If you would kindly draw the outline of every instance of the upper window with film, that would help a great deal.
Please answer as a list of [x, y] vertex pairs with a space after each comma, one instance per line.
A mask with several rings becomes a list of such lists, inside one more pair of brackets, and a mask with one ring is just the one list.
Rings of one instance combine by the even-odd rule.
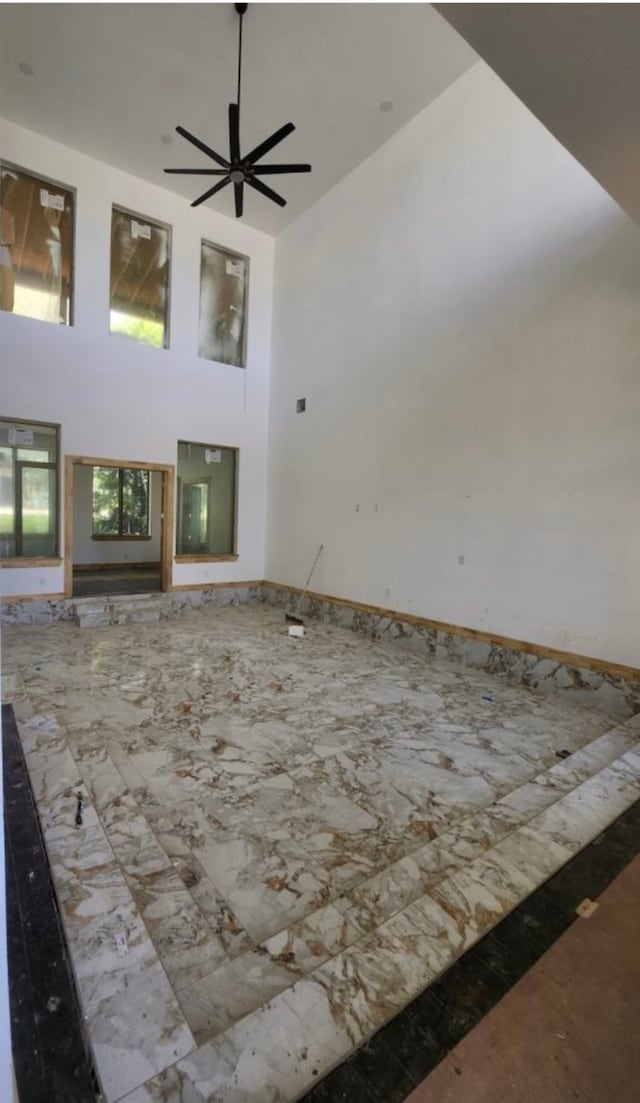
[[111, 233], [110, 296], [110, 332], [127, 336], [148, 345], [160, 348], [168, 348], [168, 315], [170, 248], [170, 228], [164, 225], [114, 206], [112, 210]]
[[249, 261], [247, 257], [232, 253], [203, 240], [201, 246], [200, 312], [199, 327], [199, 356], [225, 364], [242, 367], [246, 365], [246, 334], [247, 290]]
[[0, 309], [54, 324], [70, 325], [72, 321], [72, 293], [74, 194], [70, 189], [3, 163], [0, 169]]
[[58, 556], [58, 427], [54, 425], [2, 420], [0, 424], [0, 555], [3, 559], [24, 558], [52, 558]]

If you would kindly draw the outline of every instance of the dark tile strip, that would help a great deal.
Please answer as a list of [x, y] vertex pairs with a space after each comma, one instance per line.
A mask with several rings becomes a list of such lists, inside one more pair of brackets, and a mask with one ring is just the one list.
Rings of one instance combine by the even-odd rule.
[[94, 1103], [97, 1097], [97, 1086], [86, 1044], [78, 1001], [50, 874], [46, 852], [13, 711], [9, 704], [2, 707], [2, 733], [9, 991], [13, 1058], [19, 1097], [26, 1103]]
[[337, 1103], [342, 1100], [358, 1103], [402, 1103], [411, 1092], [464, 1037], [492, 1009], [577, 918], [575, 908], [587, 897], [595, 900], [640, 851], [640, 801], [636, 802], [594, 841], [517, 908], [345, 1062], [330, 1073], [304, 1097], [305, 1103]]

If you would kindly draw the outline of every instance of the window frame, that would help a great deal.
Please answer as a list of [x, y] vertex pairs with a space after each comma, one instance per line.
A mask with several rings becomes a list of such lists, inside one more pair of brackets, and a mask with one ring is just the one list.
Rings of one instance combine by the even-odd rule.
[[[0, 422], [17, 427], [40, 427], [55, 430], [56, 454], [56, 463], [33, 462], [16, 459], [21, 446], [7, 444], [13, 454], [14, 486], [14, 528], [13, 535], [17, 555], [0, 558], [0, 564], [3, 568], [60, 566], [62, 559], [60, 553], [61, 525], [61, 423], [52, 423], [34, 419], [14, 418], [0, 414]], [[22, 544], [22, 471], [24, 467], [55, 470], [55, 503], [54, 556], [49, 556], [17, 554], [18, 546]]]
[[[144, 467], [134, 468], [126, 466], [114, 465], [107, 467], [107, 465], [93, 464], [92, 469], [92, 528], [91, 539], [95, 541], [110, 541], [114, 542], [131, 541], [148, 541], [152, 540], [151, 525], [151, 496], [152, 474], [151, 470]], [[118, 534], [112, 534], [94, 533], [93, 528], [95, 521], [93, 498], [93, 479], [95, 470], [102, 467], [106, 470], [116, 470], [118, 474]], [[147, 508], [147, 533], [143, 535], [122, 533], [123, 505], [123, 484], [125, 471], [141, 471], [146, 472], [148, 481]]]
[[[173, 259], [172, 250], [172, 225], [155, 218], [150, 218], [123, 205], [116, 203], [112, 203], [110, 221], [109, 270], [109, 293], [107, 307], [107, 332], [109, 336], [133, 342], [137, 345], [159, 351], [168, 350], [170, 346], [171, 294], [172, 270]], [[165, 323], [164, 341], [162, 346], [153, 346], [126, 334], [111, 331], [111, 274], [113, 217], [114, 211], [139, 221], [167, 231], [168, 238], [167, 243], [168, 271], [166, 294]]]
[[[240, 448], [233, 445], [216, 444], [193, 441], [179, 439], [178, 446], [176, 467], [175, 524], [175, 532], [176, 552], [174, 556], [175, 563], [235, 562], [239, 559], [238, 546], [238, 525], [240, 454]], [[182, 489], [184, 480], [179, 473], [180, 462], [179, 447], [181, 445], [188, 445], [209, 450], [224, 450], [233, 452], [235, 457], [234, 474], [232, 549], [232, 552], [218, 553], [178, 553], [178, 547], [181, 534], [180, 513], [182, 502]]]
[[[199, 276], [198, 287], [198, 316], [197, 349], [198, 359], [243, 371], [247, 371], [249, 318], [249, 307], [251, 259], [249, 255], [244, 254], [203, 237], [200, 241]], [[204, 247], [206, 246], [229, 258], [243, 261], [245, 265], [243, 334], [241, 350], [241, 363], [237, 365], [205, 356], [201, 352], [200, 339], [202, 320], [203, 261]]]
[[[76, 224], [77, 202], [77, 189], [73, 186], [10, 161], [4, 158], [0, 158], [0, 206], [2, 193], [1, 180], [2, 171], [5, 170], [27, 176], [38, 182], [60, 189], [70, 194], [72, 201], [71, 236], [69, 266], [69, 318], [67, 323], [57, 323], [28, 315], [14, 314], [14, 311], [1, 313], [9, 313], [18, 317], [27, 317], [31, 320], [49, 325], [55, 324], [71, 329], [75, 324], [75, 292], [76, 258]], [[54, 424], [34, 421], [26, 424], [36, 424], [49, 425]]]

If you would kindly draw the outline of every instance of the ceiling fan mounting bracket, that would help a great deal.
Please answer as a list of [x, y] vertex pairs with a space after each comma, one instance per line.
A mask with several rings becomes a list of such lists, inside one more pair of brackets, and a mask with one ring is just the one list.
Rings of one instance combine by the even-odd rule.
[[240, 16], [244, 15], [247, 11], [248, 5], [247, 3], [235, 3], [234, 6], [237, 13]]

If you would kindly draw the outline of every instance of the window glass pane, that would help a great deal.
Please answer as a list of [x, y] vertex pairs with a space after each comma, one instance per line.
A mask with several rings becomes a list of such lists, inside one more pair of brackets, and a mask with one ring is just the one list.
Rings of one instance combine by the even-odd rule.
[[200, 320], [199, 325], [199, 355], [204, 358], [235, 366], [245, 367], [246, 306], [248, 271], [248, 258], [229, 253], [214, 245], [202, 240], [201, 248]]
[[57, 468], [58, 446], [58, 428], [54, 426], [33, 423], [0, 421], [0, 553], [3, 558], [20, 557], [53, 557], [58, 555], [58, 475]]
[[121, 535], [147, 536], [149, 529], [149, 472], [145, 470], [133, 469], [122, 469], [122, 528]]
[[14, 469], [12, 448], [0, 447], [0, 553], [3, 558], [15, 556], [15, 550]]
[[50, 455], [48, 451], [33, 449], [19, 448], [17, 451], [17, 459], [20, 461], [30, 461], [34, 463], [48, 463], [50, 460]]
[[93, 534], [98, 535], [119, 535], [120, 518], [119, 497], [119, 469], [110, 467], [93, 467]]
[[0, 173], [0, 309], [58, 324], [70, 324], [71, 319], [74, 198], [71, 190], [4, 164]]
[[177, 554], [233, 554], [235, 549], [236, 480], [237, 453], [235, 449], [179, 441], [178, 450], [178, 487]]
[[132, 215], [114, 207], [112, 211], [111, 241], [110, 332], [125, 335], [155, 347], [167, 347], [167, 321], [169, 266], [169, 229], [141, 217]]
[[49, 557], [55, 555], [55, 500], [56, 472], [47, 468], [31, 468], [23, 465], [21, 474], [22, 480], [21, 512], [22, 526], [22, 555], [27, 556], [44, 556]]

